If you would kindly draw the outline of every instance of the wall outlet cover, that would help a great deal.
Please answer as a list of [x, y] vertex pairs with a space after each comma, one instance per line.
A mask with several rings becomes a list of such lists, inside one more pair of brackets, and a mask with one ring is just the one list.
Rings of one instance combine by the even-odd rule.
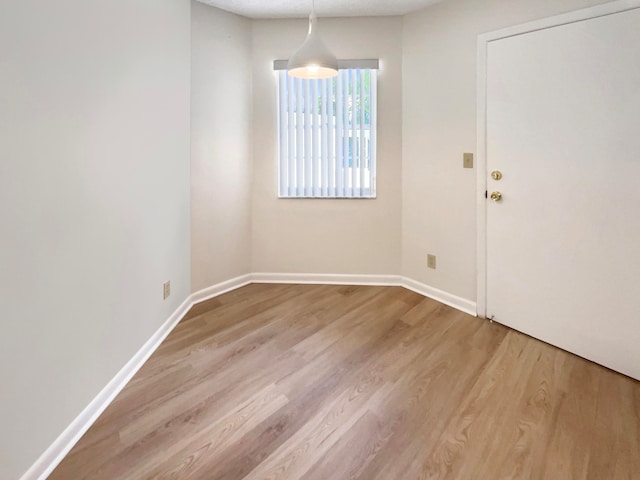
[[463, 168], [473, 168], [473, 161], [474, 157], [473, 153], [464, 153], [463, 156]]

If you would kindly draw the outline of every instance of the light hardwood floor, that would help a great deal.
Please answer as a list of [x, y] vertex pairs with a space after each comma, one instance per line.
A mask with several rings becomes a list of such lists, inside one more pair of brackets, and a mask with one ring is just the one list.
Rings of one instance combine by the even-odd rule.
[[253, 284], [195, 306], [49, 478], [70, 480], [93, 479], [311, 480], [514, 479], [640, 479], [640, 383], [504, 327], [462, 313], [399, 287], [366, 287]]

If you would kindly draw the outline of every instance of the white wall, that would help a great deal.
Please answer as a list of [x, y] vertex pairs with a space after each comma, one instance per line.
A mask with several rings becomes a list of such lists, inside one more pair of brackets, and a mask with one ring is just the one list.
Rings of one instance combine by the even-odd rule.
[[193, 1], [192, 8], [191, 148], [191, 154], [192, 290], [196, 291], [249, 272], [251, 265], [251, 122], [252, 100], [251, 24], [248, 19]]
[[[604, 2], [597, 0], [485, 0], [449, 0], [404, 17], [403, 68], [403, 135], [402, 272], [406, 276], [467, 299], [476, 300], [476, 169], [462, 169], [462, 152], [475, 152], [476, 138], [476, 47], [478, 34]], [[426, 269], [427, 252], [437, 255], [437, 270]]]
[[[0, 416], [0, 479], [17, 479], [58, 436], [189, 294], [189, 119], [190, 5], [189, 0], [113, 0], [102, 2], [71, 0], [44, 2], [9, 0], [0, 3]], [[171, 279], [173, 295], [165, 302], [162, 298], [162, 282]]]
[[254, 272], [396, 274], [400, 271], [401, 155], [401, 117], [402, 97], [401, 93], [402, 17], [375, 18], [320, 19], [320, 28], [324, 41], [339, 58], [380, 58], [382, 67], [379, 73], [378, 106], [378, 198], [374, 200], [341, 200], [277, 199], [277, 112], [276, 80], [272, 64], [274, 59], [286, 59], [305, 40], [307, 20], [261, 20], [253, 22], [254, 88], [254, 152], [252, 264]]

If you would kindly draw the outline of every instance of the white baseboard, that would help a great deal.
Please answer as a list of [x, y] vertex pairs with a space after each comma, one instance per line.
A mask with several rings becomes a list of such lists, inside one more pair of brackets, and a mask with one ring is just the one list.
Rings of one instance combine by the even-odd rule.
[[422, 295], [433, 299], [473, 316], [477, 316], [476, 302], [466, 299], [427, 285], [406, 277], [401, 277], [402, 279], [401, 285], [406, 288]]
[[476, 316], [476, 303], [406, 277], [395, 275], [368, 275], [346, 274], [321, 274], [255, 273], [251, 275], [252, 283], [277, 283], [300, 284], [321, 284], [354, 285], [401, 286], [408, 289], [474, 316]]
[[208, 287], [193, 293], [189, 298], [191, 304], [190, 306], [215, 297], [252, 283], [252, 274], [246, 274], [226, 281], [221, 282], [210, 287]]
[[178, 308], [160, 327], [102, 390], [56, 439], [29, 469], [22, 475], [21, 480], [42, 480], [46, 479], [72, 448], [115, 398], [179, 322], [192, 305], [189, 297]]
[[170, 333], [194, 304], [207, 300], [252, 283], [326, 284], [345, 285], [400, 286], [472, 315], [476, 316], [476, 303], [470, 301], [408, 278], [396, 275], [307, 274], [265, 273], [255, 273], [244, 275], [225, 281], [191, 294], [89, 404], [72, 422], [25, 473], [20, 480], [45, 480], [114, 399]]
[[251, 283], [251, 275], [247, 274], [215, 285], [191, 294], [161, 326], [115, 376], [59, 436], [23, 475], [20, 480], [45, 480], [79, 440], [103, 412], [171, 332], [194, 304], [206, 300]]
[[320, 284], [343, 285], [360, 285], [383, 286], [400, 286], [400, 277], [396, 275], [368, 275], [346, 274], [316, 274], [284, 273], [252, 273], [251, 278], [253, 283], [275, 283], [298, 284]]

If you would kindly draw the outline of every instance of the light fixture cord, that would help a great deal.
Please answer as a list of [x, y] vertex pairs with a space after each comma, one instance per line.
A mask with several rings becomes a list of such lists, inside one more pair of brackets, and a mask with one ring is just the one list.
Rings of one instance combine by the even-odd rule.
[[315, 12], [315, 0], [312, 0], [312, 8], [311, 13], [309, 17], [309, 25], [308, 34], [310, 35], [312, 32], [314, 28], [314, 21], [316, 17]]

